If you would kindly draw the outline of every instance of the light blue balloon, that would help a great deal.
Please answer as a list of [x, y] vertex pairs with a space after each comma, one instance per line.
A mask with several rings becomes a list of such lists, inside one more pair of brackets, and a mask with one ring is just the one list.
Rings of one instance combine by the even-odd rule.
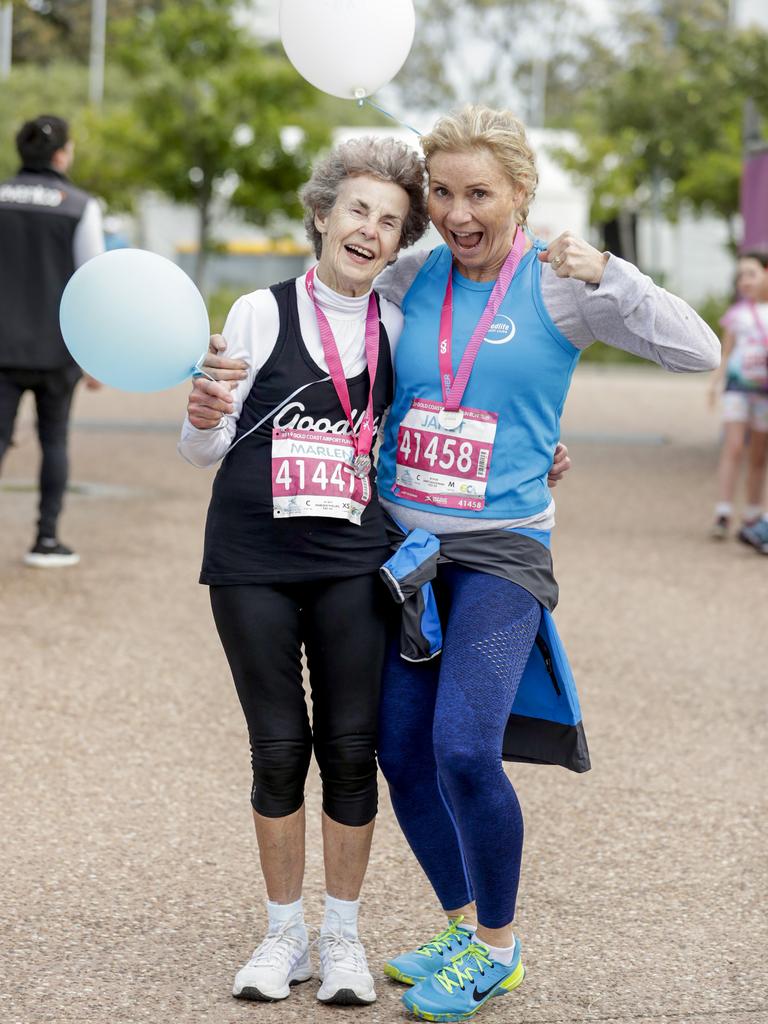
[[60, 324], [65, 343], [76, 362], [88, 373], [103, 383], [126, 391], [145, 392], [158, 391], [179, 384], [191, 375], [197, 362], [207, 349], [210, 333], [208, 316], [203, 298], [190, 278], [173, 262], [154, 253], [136, 249], [118, 249], [94, 257], [78, 269], [67, 284], [60, 304]]

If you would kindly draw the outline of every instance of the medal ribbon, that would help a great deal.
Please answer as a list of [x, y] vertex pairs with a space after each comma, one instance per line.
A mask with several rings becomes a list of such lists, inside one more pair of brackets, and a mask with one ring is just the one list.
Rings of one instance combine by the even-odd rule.
[[452, 283], [452, 267], [449, 275], [441, 313], [438, 351], [439, 355], [439, 365], [444, 407], [450, 411], [458, 411], [476, 359], [487, 332], [504, 298], [518, 267], [525, 250], [525, 235], [518, 226], [512, 247], [503, 265], [485, 308], [461, 360], [454, 379], [452, 365], [452, 326], [453, 322]]
[[768, 333], [757, 310], [757, 304], [751, 301], [749, 304], [755, 324], [763, 342], [768, 343]]
[[379, 356], [379, 322], [377, 305], [373, 290], [370, 295], [366, 317], [365, 336], [366, 357], [370, 382], [370, 389], [366, 411], [361, 423], [359, 433], [355, 435], [355, 430], [348, 387], [342, 362], [331, 327], [315, 296], [314, 282], [315, 268], [313, 267], [306, 273], [306, 289], [315, 309], [323, 350], [333, 385], [348, 421], [356, 455], [369, 455], [373, 444], [373, 395]]

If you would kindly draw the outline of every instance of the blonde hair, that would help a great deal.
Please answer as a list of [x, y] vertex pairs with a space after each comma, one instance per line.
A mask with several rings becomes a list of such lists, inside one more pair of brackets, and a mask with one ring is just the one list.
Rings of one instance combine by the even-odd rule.
[[440, 118], [430, 132], [422, 137], [421, 142], [428, 171], [431, 157], [436, 153], [443, 152], [469, 151], [483, 146], [496, 158], [515, 187], [523, 188], [524, 198], [518, 212], [518, 219], [525, 225], [538, 182], [534, 153], [528, 142], [524, 123], [508, 110], [496, 110], [480, 105], [467, 105]]

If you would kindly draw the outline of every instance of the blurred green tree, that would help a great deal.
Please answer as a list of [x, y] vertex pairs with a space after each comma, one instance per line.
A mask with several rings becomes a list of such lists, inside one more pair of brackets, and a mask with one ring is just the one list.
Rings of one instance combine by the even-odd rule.
[[[21, 5], [36, 38], [29, 59], [15, 65], [0, 102], [0, 131], [9, 142], [20, 121], [47, 109], [70, 117], [77, 142], [76, 180], [117, 209], [130, 209], [140, 191], [155, 190], [178, 202], [195, 204], [198, 216], [198, 249], [195, 278], [202, 283], [206, 259], [212, 248], [212, 212], [214, 202], [239, 208], [252, 221], [266, 225], [275, 214], [297, 215], [296, 189], [307, 177], [311, 157], [328, 139], [327, 117], [312, 116], [319, 94], [300, 77], [282, 56], [261, 47], [235, 19], [237, 4], [232, 0], [170, 0], [160, 3], [116, 0], [118, 11], [131, 16], [110, 23], [111, 52], [104, 107], [98, 111], [87, 108], [87, 72], [83, 64], [55, 62], [44, 69], [30, 57], [46, 60], [50, 53], [70, 53], [84, 59], [90, 5], [75, 0]], [[9, 174], [17, 160], [11, 146], [5, 146], [0, 157], [0, 171]]]
[[582, 178], [592, 194], [592, 219], [597, 225], [649, 211], [675, 220], [683, 208], [722, 217], [734, 239], [742, 161], [742, 124], [745, 99], [749, 96], [768, 115], [768, 33], [732, 29], [729, 0], [613, 0], [599, 26], [585, 15], [583, 4], [575, 0], [417, 0], [420, 22], [416, 46], [396, 83], [404, 100], [418, 107], [443, 110], [460, 99], [471, 98], [520, 110], [529, 124], [575, 130], [581, 142], [577, 152], [558, 151], [559, 159]]
[[[13, 173], [18, 162], [12, 140], [21, 121], [46, 111], [69, 118], [78, 149], [73, 177], [79, 184], [103, 198], [112, 210], [132, 210], [140, 193], [153, 189], [178, 202], [194, 204], [198, 214], [198, 251], [196, 279], [203, 280], [206, 258], [215, 246], [212, 234], [212, 211], [234, 206], [250, 221], [264, 225], [300, 214], [295, 192], [308, 175], [312, 156], [328, 142], [332, 125], [389, 123], [373, 110], [329, 97], [308, 85], [287, 62], [278, 43], [259, 44], [238, 21], [239, 4], [233, 0], [111, 0], [104, 104], [98, 110], [88, 107], [87, 39], [91, 5], [81, 0], [16, 0], [16, 48], [11, 76], [0, 91], [0, 178]], [[28, 47], [18, 50], [28, 29]]]
[[577, 0], [415, 0], [418, 26], [414, 46], [394, 85], [411, 109], [428, 111], [441, 110], [471, 98], [493, 106], [508, 107], [519, 111], [531, 125], [544, 122], [551, 66], [557, 61], [569, 59], [583, 25], [583, 12]]
[[[72, 62], [87, 62], [89, 54], [91, 23], [92, 0], [12, 0], [14, 10], [12, 54], [15, 64], [48, 64], [61, 60]], [[138, 15], [143, 10], [160, 8], [164, 0], [109, 0], [109, 27], [124, 18]]]
[[570, 124], [582, 139], [579, 153], [560, 153], [564, 163], [579, 174], [592, 189], [592, 217], [599, 224], [627, 212], [651, 209], [675, 220], [683, 208], [722, 217], [734, 241], [742, 161], [742, 120], [745, 99], [751, 95], [767, 110], [768, 49], [764, 32], [735, 32], [729, 27], [728, 4], [721, 0], [669, 0], [661, 5], [660, 17], [635, 6], [623, 24], [624, 49], [613, 53], [600, 44], [593, 45], [586, 64], [601, 67], [601, 78], [582, 90]]
[[[198, 216], [198, 252], [194, 277], [201, 284], [207, 257], [212, 247], [211, 222], [214, 199], [240, 209], [251, 221], [266, 225], [275, 214], [298, 215], [297, 189], [307, 176], [312, 156], [328, 139], [327, 122], [313, 115], [318, 94], [283, 58], [264, 51], [233, 18], [237, 5], [230, 0], [168, 0], [156, 11], [144, 9], [136, 19], [123, 23], [117, 58], [133, 80], [130, 108], [119, 121], [107, 117], [98, 127], [102, 136], [114, 138], [129, 177], [179, 202], [195, 204]], [[127, 136], [130, 152], [122, 143]]]

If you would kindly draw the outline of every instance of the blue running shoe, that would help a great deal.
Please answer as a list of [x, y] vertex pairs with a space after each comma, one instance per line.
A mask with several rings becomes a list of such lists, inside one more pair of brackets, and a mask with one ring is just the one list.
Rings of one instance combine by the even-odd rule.
[[435, 1022], [464, 1021], [470, 1019], [490, 998], [506, 994], [519, 986], [523, 981], [525, 973], [520, 954], [520, 942], [516, 938], [514, 956], [511, 965], [500, 964], [492, 959], [487, 948], [476, 939], [465, 952], [457, 956], [447, 965], [403, 995], [402, 1002], [417, 1018]]
[[450, 921], [448, 928], [423, 945], [413, 951], [405, 953], [388, 961], [384, 967], [384, 973], [395, 980], [407, 984], [415, 984], [432, 976], [435, 972], [449, 964], [453, 958], [467, 950], [472, 940], [473, 932], [460, 924], [462, 917]]

